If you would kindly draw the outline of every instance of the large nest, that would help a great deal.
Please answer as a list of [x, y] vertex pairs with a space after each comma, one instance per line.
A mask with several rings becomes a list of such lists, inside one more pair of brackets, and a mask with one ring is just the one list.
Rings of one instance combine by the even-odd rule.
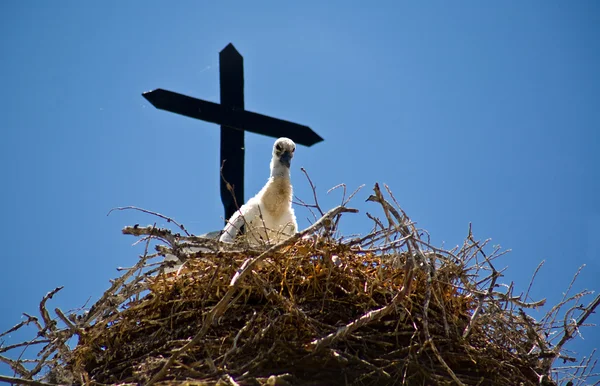
[[[527, 295], [514, 295], [511, 287], [499, 292], [498, 279], [502, 276], [492, 262], [503, 253], [496, 249], [485, 255], [486, 242], [477, 242], [470, 232], [462, 247], [449, 252], [432, 246], [401, 209], [390, 204], [377, 188], [370, 200], [381, 204], [385, 221], [374, 218], [374, 231], [361, 238], [334, 238], [341, 213], [355, 211], [341, 206], [330, 211], [308, 229], [279, 244], [262, 249], [243, 246], [224, 246], [213, 240], [177, 234], [154, 227], [127, 227], [122, 232], [141, 237], [147, 247], [138, 264], [124, 273], [86, 314], [66, 316], [57, 309], [57, 315], [65, 326], [59, 329], [44, 307], [51, 293], [41, 303], [42, 320], [28, 316], [41, 329], [38, 339], [47, 342], [32, 370], [21, 362], [2, 357], [25, 380], [44, 372], [44, 381], [52, 383], [124, 384], [318, 385], [369, 384], [435, 385], [448, 384], [489, 385], [551, 385], [560, 380], [582, 384], [594, 368], [589, 359], [574, 372], [563, 373], [553, 365], [556, 360], [575, 361], [561, 349], [600, 301], [598, 297], [576, 317], [567, 311], [565, 324], [556, 322], [559, 310], [572, 299], [566, 298], [539, 322], [526, 315], [524, 308], [541, 306], [543, 301], [526, 303]], [[151, 258], [170, 253], [184, 262], [180, 270], [164, 273], [165, 264], [149, 264]], [[73, 350], [65, 342], [75, 334], [80, 339]], [[155, 254], [147, 253], [152, 242], [158, 240]]]

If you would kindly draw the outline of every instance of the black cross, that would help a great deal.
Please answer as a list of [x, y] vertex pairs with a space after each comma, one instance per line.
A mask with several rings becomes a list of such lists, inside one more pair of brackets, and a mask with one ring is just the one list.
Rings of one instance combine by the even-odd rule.
[[[244, 132], [248, 131], [273, 137], [288, 137], [298, 144], [309, 146], [324, 140], [317, 134], [310, 127], [244, 110], [244, 87], [243, 58], [230, 42], [219, 54], [220, 84], [220, 104], [198, 99], [162, 89], [154, 90], [141, 94], [156, 108], [221, 125], [221, 144], [220, 155], [223, 177], [220, 184], [221, 199], [225, 209], [225, 220], [229, 219], [244, 201]], [[228, 190], [225, 180], [233, 186], [235, 201]]]

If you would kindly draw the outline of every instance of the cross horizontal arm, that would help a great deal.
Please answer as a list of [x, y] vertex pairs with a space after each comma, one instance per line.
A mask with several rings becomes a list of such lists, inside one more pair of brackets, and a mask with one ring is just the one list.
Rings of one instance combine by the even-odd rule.
[[300, 145], [311, 146], [323, 140], [317, 133], [307, 126], [240, 109], [227, 109], [219, 104], [191, 97], [163, 89], [158, 89], [141, 94], [156, 108], [190, 117], [230, 127], [236, 129], [252, 132], [277, 138], [282, 137], [288, 137]]

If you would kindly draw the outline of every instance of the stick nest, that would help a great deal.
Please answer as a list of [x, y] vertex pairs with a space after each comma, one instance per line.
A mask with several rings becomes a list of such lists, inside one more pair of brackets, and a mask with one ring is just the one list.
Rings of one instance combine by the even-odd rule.
[[[573, 361], [560, 350], [581, 324], [555, 322], [560, 307], [554, 307], [542, 321], [534, 321], [523, 309], [541, 306], [543, 301], [526, 303], [526, 296], [512, 294], [512, 286], [500, 292], [497, 280], [502, 276], [492, 263], [502, 252], [496, 249], [488, 255], [483, 251], [487, 243], [474, 240], [471, 230], [463, 245], [451, 251], [434, 248], [398, 206], [392, 206], [377, 188], [369, 200], [380, 204], [386, 220], [374, 218], [373, 232], [362, 238], [334, 238], [341, 213], [354, 211], [342, 205], [324, 215], [310, 228], [279, 244], [263, 248], [221, 244], [213, 240], [181, 235], [154, 227], [126, 227], [122, 232], [140, 237], [147, 249], [136, 266], [125, 270], [93, 307], [84, 313], [58, 316], [65, 327], [59, 328], [46, 311], [42, 316], [45, 326], [32, 316], [28, 323], [38, 324], [46, 343], [33, 370], [22, 363], [4, 358], [24, 380], [44, 373], [40, 382], [93, 384], [234, 385], [383, 385], [387, 384], [420, 385], [466, 384], [471, 385], [552, 385], [568, 380], [580, 385], [594, 366], [588, 361], [581, 372], [560, 378], [554, 360]], [[150, 263], [152, 258], [169, 254], [185, 262], [179, 270], [165, 274], [166, 263]], [[65, 341], [78, 335], [78, 344], [72, 350]], [[598, 299], [587, 307], [590, 314], [597, 305]], [[43, 299], [42, 312], [53, 292]], [[147, 252], [152, 245], [157, 253]]]

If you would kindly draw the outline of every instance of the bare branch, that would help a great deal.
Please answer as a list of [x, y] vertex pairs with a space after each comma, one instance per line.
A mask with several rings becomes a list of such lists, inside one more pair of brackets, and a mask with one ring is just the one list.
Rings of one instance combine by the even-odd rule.
[[19, 378], [7, 376], [0, 375], [0, 382], [10, 383], [12, 384], [19, 385], [40, 386], [59, 386], [57, 385], [38, 381]]
[[173, 223], [175, 225], [188, 236], [190, 235], [183, 225], [179, 223], [173, 219], [156, 212], [133, 206], [126, 206], [124, 207], [120, 207], [112, 208], [107, 214], [108, 217], [113, 211], [134, 210], [142, 212], [148, 214], [156, 216], [165, 220], [169, 223]]

